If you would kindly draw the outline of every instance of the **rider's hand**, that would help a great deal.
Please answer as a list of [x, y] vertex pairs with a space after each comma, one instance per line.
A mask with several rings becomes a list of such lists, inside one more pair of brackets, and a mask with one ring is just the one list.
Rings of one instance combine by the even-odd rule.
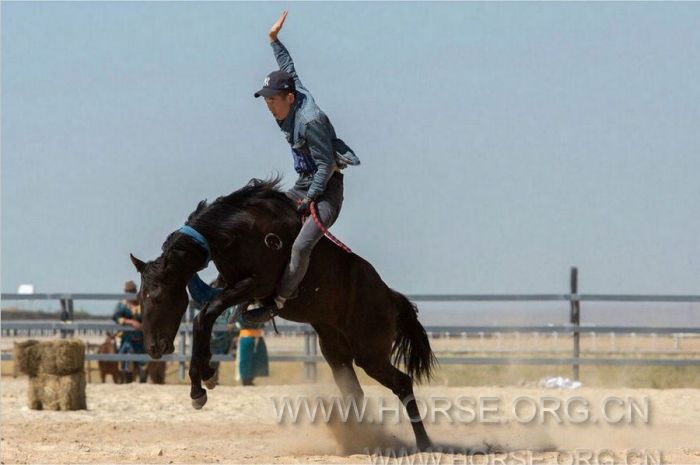
[[312, 201], [310, 198], [306, 197], [303, 200], [298, 203], [297, 208], [297, 212], [304, 215], [309, 214], [310, 206], [310, 205]]
[[270, 41], [273, 42], [277, 40], [277, 36], [282, 27], [287, 16], [288, 12], [285, 10], [275, 24], [271, 28], [268, 34]]

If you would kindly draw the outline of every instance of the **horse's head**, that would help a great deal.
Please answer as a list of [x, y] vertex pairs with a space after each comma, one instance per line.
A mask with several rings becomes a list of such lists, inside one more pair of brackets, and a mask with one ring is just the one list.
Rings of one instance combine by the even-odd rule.
[[98, 353], [103, 354], [113, 354], [117, 352], [115, 340], [117, 335], [109, 331], [106, 333], [106, 337], [104, 341], [98, 348]]
[[141, 283], [138, 295], [142, 311], [142, 325], [145, 347], [150, 356], [156, 360], [164, 354], [174, 353], [174, 341], [183, 316], [188, 306], [189, 300], [186, 290], [186, 283], [179, 279], [174, 279], [173, 272], [169, 269], [167, 257], [162, 256], [155, 260], [146, 263], [131, 255], [132, 262], [141, 276]]

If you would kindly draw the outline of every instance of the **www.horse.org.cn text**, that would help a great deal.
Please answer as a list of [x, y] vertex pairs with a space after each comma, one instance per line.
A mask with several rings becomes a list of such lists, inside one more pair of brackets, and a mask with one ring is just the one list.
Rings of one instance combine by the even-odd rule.
[[[458, 396], [453, 398], [445, 396], [416, 397], [421, 420], [433, 423], [464, 424], [543, 424], [648, 424], [651, 417], [651, 404], [648, 397], [644, 396], [639, 398], [610, 396], [593, 400], [578, 395], [562, 399], [550, 396], [521, 396], [511, 399], [504, 399], [493, 396]], [[403, 403], [397, 399], [373, 398], [365, 397], [361, 399], [334, 397], [281, 396], [271, 398], [275, 417], [279, 423], [318, 422], [354, 421], [381, 424], [395, 424], [411, 421], [405, 412]]]

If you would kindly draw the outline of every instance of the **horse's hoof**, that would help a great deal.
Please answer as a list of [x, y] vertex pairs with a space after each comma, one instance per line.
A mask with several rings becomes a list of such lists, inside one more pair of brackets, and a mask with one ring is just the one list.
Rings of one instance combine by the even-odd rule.
[[207, 400], [207, 395], [205, 391], [200, 397], [192, 399], [192, 405], [195, 409], [199, 410], [206, 404]]
[[216, 372], [215, 373], [212, 377], [208, 379], [203, 381], [204, 384], [207, 389], [212, 390], [215, 388], [218, 383], [217, 379]]

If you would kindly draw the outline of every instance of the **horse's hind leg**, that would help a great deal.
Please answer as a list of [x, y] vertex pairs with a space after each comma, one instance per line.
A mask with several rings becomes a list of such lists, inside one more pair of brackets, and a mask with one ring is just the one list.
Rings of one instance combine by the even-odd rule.
[[343, 334], [333, 327], [321, 327], [314, 325], [319, 337], [320, 348], [331, 369], [336, 384], [340, 390], [343, 398], [337, 415], [333, 415], [334, 408], [331, 403], [332, 420], [329, 424], [330, 431], [335, 438], [343, 454], [351, 454], [360, 452], [359, 445], [374, 439], [373, 430], [362, 424], [364, 422], [365, 402], [364, 394], [353, 366], [353, 359], [349, 344]]
[[433, 446], [424, 427], [413, 392], [413, 383], [410, 377], [393, 366], [388, 358], [384, 360], [379, 360], [372, 357], [356, 358], [357, 365], [364, 369], [367, 374], [389, 389], [396, 395], [406, 408], [416, 438], [417, 448], [423, 452]]
[[319, 344], [323, 355], [331, 368], [334, 379], [337, 385], [344, 397], [352, 396], [356, 402], [362, 402], [364, 394], [354, 369], [352, 353], [349, 345], [343, 334], [333, 328], [319, 325], [313, 325], [319, 337]]

